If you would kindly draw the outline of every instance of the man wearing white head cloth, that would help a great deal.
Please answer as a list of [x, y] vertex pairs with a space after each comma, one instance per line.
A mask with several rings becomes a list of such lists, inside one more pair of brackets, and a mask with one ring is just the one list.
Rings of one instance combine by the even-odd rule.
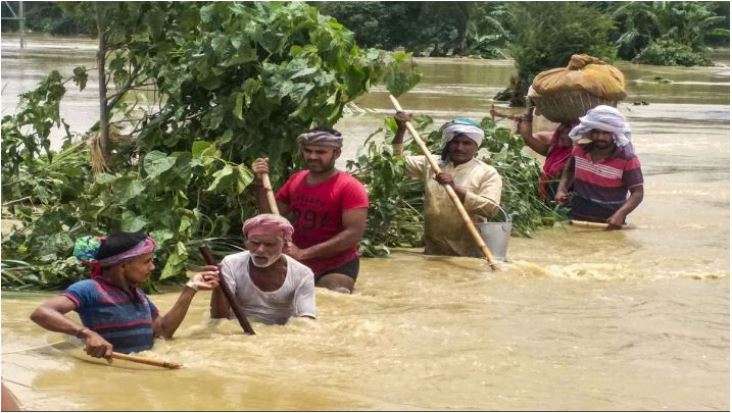
[[[502, 180], [495, 168], [476, 158], [478, 150], [484, 138], [484, 131], [478, 124], [468, 118], [457, 118], [442, 126], [442, 151], [439, 162], [442, 173], [435, 176], [425, 156], [405, 156], [407, 170], [411, 177], [423, 180], [425, 187], [425, 253], [436, 255], [482, 256], [470, 235], [465, 229], [465, 225], [443, 186], [448, 185], [452, 186], [474, 222], [484, 222], [494, 214], [501, 199]], [[399, 127], [393, 142], [395, 154], [401, 154], [403, 138], [410, 115], [399, 111], [395, 118]]]
[[[276, 197], [279, 210], [284, 216], [290, 217], [294, 227], [293, 241], [288, 245], [287, 254], [311, 268], [314, 273], [316, 286], [344, 293], [352, 293], [359, 271], [358, 245], [365, 231], [369, 201], [365, 188], [356, 178], [335, 168], [336, 159], [340, 156], [343, 138], [339, 132], [329, 128], [316, 128], [301, 134], [297, 140], [306, 169], [294, 173], [277, 192]], [[252, 168], [257, 178], [260, 211], [270, 211], [266, 198], [266, 192], [262, 186], [262, 174], [270, 172], [267, 158], [259, 158], [253, 163]]]
[[[580, 123], [570, 131], [569, 136], [576, 144], [572, 152], [572, 156], [565, 166], [555, 199], [559, 203], [564, 204], [569, 203], [571, 218], [595, 222], [608, 222], [608, 229], [617, 229], [623, 226], [627, 217], [643, 200], [643, 179], [640, 162], [634, 151], [630, 138], [630, 129], [623, 115], [614, 107], [602, 105], [589, 110], [586, 115], [580, 118]], [[573, 193], [571, 199], [567, 188], [573, 183]]]
[[[284, 324], [292, 317], [302, 317], [315, 318], [316, 314], [313, 272], [308, 267], [285, 254], [287, 243], [291, 241], [294, 229], [287, 219], [273, 214], [261, 214], [247, 220], [243, 225], [242, 230], [245, 240], [246, 251], [226, 256], [221, 262], [221, 275], [232, 288], [236, 299], [242, 306], [246, 314], [266, 324]], [[216, 289], [211, 297], [211, 318], [232, 318], [228, 303], [220, 289]]]

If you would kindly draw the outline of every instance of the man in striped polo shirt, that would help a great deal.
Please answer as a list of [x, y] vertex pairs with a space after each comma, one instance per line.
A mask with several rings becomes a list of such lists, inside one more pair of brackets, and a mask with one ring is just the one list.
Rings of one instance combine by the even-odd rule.
[[[640, 163], [630, 141], [630, 130], [622, 114], [615, 108], [603, 105], [590, 109], [585, 116], [580, 118], [580, 123], [569, 134], [571, 139], [577, 144], [572, 151], [572, 156], [564, 169], [555, 200], [561, 204], [569, 203], [571, 219], [608, 223], [608, 229], [620, 229], [625, 223], [626, 218], [643, 200], [643, 180]], [[573, 182], [573, 191], [571, 200], [567, 189]]]

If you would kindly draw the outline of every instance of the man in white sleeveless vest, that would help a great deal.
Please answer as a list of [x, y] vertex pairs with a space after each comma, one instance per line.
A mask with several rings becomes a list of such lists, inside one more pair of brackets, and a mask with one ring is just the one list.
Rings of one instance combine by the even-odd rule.
[[[311, 269], [285, 254], [287, 245], [292, 239], [293, 227], [285, 218], [272, 214], [261, 214], [246, 221], [242, 229], [245, 240], [246, 251], [226, 256], [221, 262], [221, 276], [231, 287], [236, 299], [249, 317], [267, 324], [285, 324], [290, 317], [301, 317], [316, 318], [314, 283], [314, 276]], [[211, 318], [232, 318], [232, 313], [226, 300], [220, 289], [215, 289], [211, 298]]]

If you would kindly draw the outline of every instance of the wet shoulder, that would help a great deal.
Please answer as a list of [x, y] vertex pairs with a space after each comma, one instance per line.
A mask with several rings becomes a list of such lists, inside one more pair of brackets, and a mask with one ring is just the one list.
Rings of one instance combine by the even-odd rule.
[[638, 158], [634, 151], [632, 147], [626, 147], [628, 146], [624, 147], [618, 148], [615, 154], [616, 157], [624, 161], [630, 162], [634, 161], [638, 162]]
[[366, 198], [367, 194], [365, 186], [355, 177], [348, 173], [343, 171], [339, 171], [338, 176], [333, 187], [340, 198], [350, 199], [354, 197]]
[[308, 174], [308, 170], [301, 170], [293, 173], [287, 180], [283, 185], [283, 186], [287, 185], [292, 186], [297, 186], [303, 183]]
[[355, 177], [349, 173], [344, 171], [339, 171], [339, 175], [337, 181], [339, 185], [348, 187], [356, 185], [359, 186], [363, 186], [363, 184]]
[[285, 254], [287, 260], [291, 269], [292, 269], [292, 273], [297, 279], [301, 279], [307, 277], [313, 277], [313, 271], [309, 267], [293, 258]]
[[77, 289], [81, 290], [92, 289], [96, 289], [97, 287], [97, 282], [91, 279], [86, 279], [75, 282], [68, 287], [66, 288], [70, 289]]
[[221, 261], [221, 265], [240, 265], [246, 262], [249, 256], [249, 251], [241, 251], [241, 252], [225, 256]]
[[100, 288], [99, 284], [95, 281], [91, 279], [85, 279], [76, 282], [67, 287], [64, 293], [68, 296], [70, 293], [75, 299], [74, 301], [78, 304], [83, 301], [87, 301], [90, 299], [98, 297], [98, 292]]
[[499, 174], [495, 167], [479, 159], [475, 158], [470, 162], [472, 162], [474, 170], [481, 174], [486, 175], [492, 175]]

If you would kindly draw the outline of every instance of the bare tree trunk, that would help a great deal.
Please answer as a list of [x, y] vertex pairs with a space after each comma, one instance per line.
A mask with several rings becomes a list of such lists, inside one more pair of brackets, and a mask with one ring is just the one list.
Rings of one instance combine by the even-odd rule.
[[469, 2], [455, 2], [458, 5], [457, 9], [460, 15], [457, 30], [458, 32], [454, 51], [453, 52], [454, 55], [465, 55], [467, 50], [467, 37], [469, 24], [473, 5]]
[[98, 70], [100, 114], [99, 127], [99, 145], [105, 161], [109, 159], [110, 155], [109, 134], [109, 121], [108, 117], [109, 113], [107, 103], [107, 92], [106, 81], [105, 60], [107, 46], [106, 43], [106, 37], [104, 29], [104, 24], [102, 20], [102, 13], [97, 3], [97, 15], [98, 45], [97, 62]]
[[19, 29], [20, 43], [20, 47], [22, 50], [25, 46], [25, 38], [24, 40], [25, 32], [25, 21], [24, 2], [20, 0], [19, 5]]

